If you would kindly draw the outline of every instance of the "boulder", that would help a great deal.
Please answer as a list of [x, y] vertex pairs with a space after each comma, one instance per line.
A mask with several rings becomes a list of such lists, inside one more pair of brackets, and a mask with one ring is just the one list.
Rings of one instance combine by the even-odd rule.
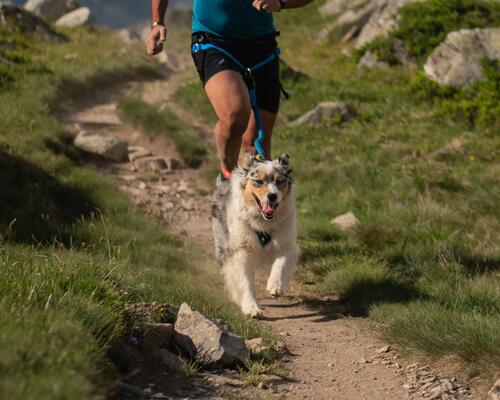
[[497, 379], [495, 383], [488, 393], [488, 400], [500, 400], [500, 379]]
[[356, 113], [353, 108], [349, 104], [342, 102], [336, 102], [328, 101], [319, 103], [314, 109], [309, 111], [294, 121], [290, 123], [290, 126], [305, 125], [319, 125], [323, 122], [336, 121], [344, 122], [356, 116]]
[[113, 137], [107, 137], [82, 131], [76, 137], [74, 141], [74, 146], [86, 152], [93, 154], [118, 162], [122, 161], [126, 158], [128, 151], [128, 146], [127, 142], [121, 140]]
[[339, 216], [331, 220], [331, 224], [339, 228], [340, 230], [345, 231], [349, 231], [356, 227], [359, 223], [359, 221], [356, 217], [351, 211], [347, 213]]
[[458, 31], [449, 33], [444, 42], [439, 45], [429, 56], [424, 66], [424, 71], [429, 78], [441, 84], [448, 85], [457, 88], [469, 85], [471, 83], [484, 78], [484, 72], [481, 63], [483, 59], [496, 60], [500, 60], [500, 28], [488, 28], [484, 29], [465, 29]]
[[31, 34], [49, 42], [59, 43], [68, 41], [68, 39], [63, 35], [57, 33], [43, 20], [39, 17], [19, 7], [4, 5], [0, 5], [0, 27], [11, 29], [17, 29], [26, 34]]
[[183, 363], [181, 359], [172, 353], [165, 349], [160, 349], [158, 353], [160, 357], [162, 364], [172, 371], [176, 371], [178, 372], [182, 371], [183, 365]]
[[206, 366], [226, 366], [233, 365], [237, 363], [245, 363], [247, 359], [247, 351], [244, 339], [238, 336], [226, 329], [220, 324], [210, 319], [201, 313], [195, 310], [185, 303], [183, 303], [179, 310], [174, 328], [174, 341], [180, 347], [201, 365]]
[[67, 13], [79, 7], [78, 3], [74, 0], [29, 0], [25, 3], [24, 7], [26, 10], [40, 17], [45, 18], [49, 22], [54, 22], [62, 16]]
[[378, 0], [375, 5], [374, 10], [366, 24], [363, 27], [356, 40], [355, 47], [360, 48], [378, 37], [387, 35], [391, 30], [396, 28], [399, 24], [399, 10], [408, 3], [421, 2], [426, 0]]
[[173, 335], [173, 324], [167, 323], [154, 323], [146, 322], [141, 324], [141, 327], [144, 333], [144, 340], [150, 345], [154, 347], [168, 347], [172, 341]]
[[89, 7], [81, 7], [68, 13], [59, 18], [55, 23], [56, 26], [63, 27], [76, 27], [81, 26], [87, 24], [90, 20], [91, 13]]
[[376, 68], [381, 69], [387, 69], [389, 68], [389, 64], [387, 62], [379, 61], [375, 54], [369, 50], [365, 52], [363, 56], [358, 63], [357, 66], [358, 69], [372, 69]]

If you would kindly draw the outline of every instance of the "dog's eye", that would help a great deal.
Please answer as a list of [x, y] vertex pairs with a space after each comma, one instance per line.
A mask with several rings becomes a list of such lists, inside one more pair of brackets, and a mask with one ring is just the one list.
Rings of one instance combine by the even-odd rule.
[[262, 180], [254, 180], [254, 186], [259, 187], [263, 186], [264, 185], [264, 181]]
[[282, 186], [286, 183], [286, 180], [284, 179], [280, 179], [276, 181], [277, 186], [281, 187]]

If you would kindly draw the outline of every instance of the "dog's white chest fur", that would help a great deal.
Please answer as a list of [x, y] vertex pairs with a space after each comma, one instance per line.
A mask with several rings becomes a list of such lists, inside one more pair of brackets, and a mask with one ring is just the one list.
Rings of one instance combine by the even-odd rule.
[[[215, 192], [212, 206], [214, 238], [217, 258], [222, 264], [227, 288], [233, 300], [239, 305], [244, 313], [252, 317], [258, 317], [262, 312], [255, 299], [254, 280], [255, 271], [259, 268], [270, 267], [271, 271], [267, 283], [267, 289], [272, 296], [282, 295], [295, 269], [298, 256], [295, 203], [295, 189], [288, 172], [288, 157], [284, 165], [281, 158], [277, 161], [266, 161], [266, 165], [254, 165], [257, 161], [251, 162], [247, 168], [238, 168], [234, 173], [230, 186], [222, 187]], [[267, 178], [265, 187], [261, 182], [263, 176]], [[286, 184], [282, 183], [283, 175], [287, 179]], [[270, 182], [276, 178], [277, 184]], [[274, 200], [273, 204], [269, 199]]]

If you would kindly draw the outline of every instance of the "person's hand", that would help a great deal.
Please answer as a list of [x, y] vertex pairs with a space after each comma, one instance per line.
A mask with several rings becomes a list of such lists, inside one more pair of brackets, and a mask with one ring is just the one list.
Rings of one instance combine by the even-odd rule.
[[163, 50], [164, 42], [166, 41], [167, 31], [164, 25], [154, 25], [148, 37], [147, 44], [147, 54], [151, 56], [159, 54]]
[[279, 12], [281, 9], [281, 5], [279, 0], [254, 0], [252, 4], [254, 8], [255, 8], [260, 11], [275, 12]]

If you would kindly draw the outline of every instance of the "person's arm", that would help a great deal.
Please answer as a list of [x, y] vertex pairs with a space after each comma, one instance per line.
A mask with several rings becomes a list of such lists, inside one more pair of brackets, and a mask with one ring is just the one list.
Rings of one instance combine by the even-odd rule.
[[163, 50], [163, 45], [166, 39], [167, 34], [167, 30], [164, 24], [164, 20], [168, 4], [168, 0], [152, 0], [152, 6], [151, 19], [152, 29], [147, 41], [147, 51], [148, 55], [155, 55], [159, 53]]

